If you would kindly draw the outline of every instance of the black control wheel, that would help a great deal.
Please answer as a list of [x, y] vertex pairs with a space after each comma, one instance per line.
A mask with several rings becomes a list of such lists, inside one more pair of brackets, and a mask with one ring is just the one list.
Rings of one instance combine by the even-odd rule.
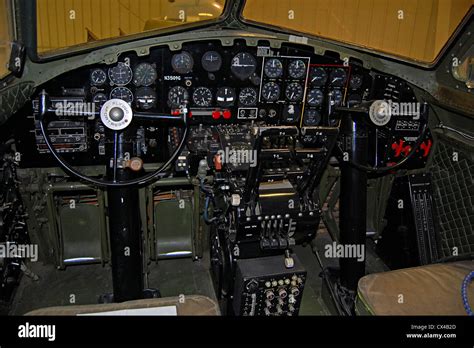
[[[50, 152], [65, 171], [71, 175], [81, 180], [96, 186], [121, 188], [146, 185], [153, 180], [155, 180], [163, 173], [174, 163], [181, 152], [186, 142], [188, 132], [187, 121], [187, 109], [183, 108], [178, 115], [173, 115], [138, 112], [133, 111], [130, 105], [126, 102], [120, 99], [112, 99], [108, 101], [101, 107], [100, 112], [91, 112], [78, 114], [84, 116], [91, 116], [95, 117], [100, 116], [101, 120], [105, 127], [113, 132], [113, 147], [114, 151], [112, 163], [112, 171], [114, 174], [112, 180], [99, 179], [88, 176], [81, 173], [75, 169], [60, 156], [52, 144], [47, 131], [46, 117], [55, 115], [56, 110], [51, 108], [48, 95], [44, 90], [40, 93], [39, 104], [39, 125], [46, 144]], [[117, 154], [119, 133], [130, 125], [134, 120], [141, 122], [152, 122], [156, 126], [160, 126], [167, 127], [172, 126], [185, 128], [179, 144], [166, 162], [155, 171], [138, 178], [127, 180], [117, 180], [115, 174], [117, 171]]]

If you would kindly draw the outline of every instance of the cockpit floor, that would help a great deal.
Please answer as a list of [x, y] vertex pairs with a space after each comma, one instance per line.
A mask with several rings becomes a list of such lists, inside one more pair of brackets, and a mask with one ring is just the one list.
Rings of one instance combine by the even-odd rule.
[[[74, 266], [68, 267], [64, 270], [59, 270], [51, 265], [43, 265], [39, 263], [31, 263], [29, 269], [40, 278], [36, 281], [24, 275], [15, 294], [9, 313], [11, 315], [22, 315], [32, 310], [44, 307], [89, 304], [98, 303], [98, 299], [103, 293], [112, 292], [111, 267], [98, 264]], [[156, 264], [151, 265], [148, 280], [148, 287], [160, 289], [162, 297], [176, 296], [181, 294], [188, 295], [204, 295], [215, 299], [215, 295], [210, 274], [207, 260], [193, 261], [189, 259], [177, 259], [161, 260]], [[321, 298], [321, 289], [322, 281], [319, 275], [321, 270], [315, 256], [312, 252], [310, 246], [304, 247], [299, 246], [295, 250], [299, 258], [308, 271], [307, 283], [304, 291], [300, 315], [330, 315], [329, 311]]]

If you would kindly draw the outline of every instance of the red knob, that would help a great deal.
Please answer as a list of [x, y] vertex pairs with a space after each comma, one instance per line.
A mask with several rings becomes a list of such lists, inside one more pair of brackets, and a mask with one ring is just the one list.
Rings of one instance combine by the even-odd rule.
[[225, 110], [223, 113], [223, 118], [226, 119], [230, 119], [232, 115], [230, 110]]
[[220, 118], [221, 114], [220, 111], [213, 111], [212, 114], [212, 118], [216, 120]]

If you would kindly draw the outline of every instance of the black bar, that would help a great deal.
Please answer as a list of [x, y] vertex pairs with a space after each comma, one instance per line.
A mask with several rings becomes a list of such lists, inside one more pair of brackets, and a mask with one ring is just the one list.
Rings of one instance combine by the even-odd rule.
[[[348, 162], [343, 160], [341, 164], [340, 213], [340, 242], [344, 245], [348, 244], [353, 245], [365, 245], [366, 233], [367, 197], [367, 173], [350, 166]], [[365, 124], [347, 114], [342, 121], [343, 132], [346, 134], [346, 139], [350, 139], [351, 144], [345, 150], [348, 154], [350, 159], [355, 162], [363, 165], [367, 165], [367, 157], [368, 145], [367, 130]], [[340, 259], [341, 275], [341, 285], [349, 290], [356, 291], [359, 279], [365, 274], [365, 256], [363, 261], [358, 261], [356, 257], [350, 258], [344, 257]]]
[[[118, 188], [108, 187], [108, 206], [110, 243], [111, 251], [112, 273], [114, 302], [120, 302], [143, 298], [143, 282], [141, 242], [141, 231], [138, 187]], [[130, 179], [130, 171], [127, 169], [119, 169], [114, 173], [109, 173], [109, 177], [113, 177], [118, 182]], [[123, 134], [119, 134], [117, 138], [114, 158], [122, 158], [124, 151], [122, 138]]]

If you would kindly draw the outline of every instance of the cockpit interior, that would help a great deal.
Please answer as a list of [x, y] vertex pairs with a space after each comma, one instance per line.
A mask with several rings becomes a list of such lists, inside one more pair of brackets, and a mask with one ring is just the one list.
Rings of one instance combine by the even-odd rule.
[[136, 315], [302, 316], [473, 315], [474, 279], [474, 4], [472, 0], [354, 1], [333, 0], [93, 0], [0, 0], [0, 314], [13, 316], [80, 315], [130, 312]]

